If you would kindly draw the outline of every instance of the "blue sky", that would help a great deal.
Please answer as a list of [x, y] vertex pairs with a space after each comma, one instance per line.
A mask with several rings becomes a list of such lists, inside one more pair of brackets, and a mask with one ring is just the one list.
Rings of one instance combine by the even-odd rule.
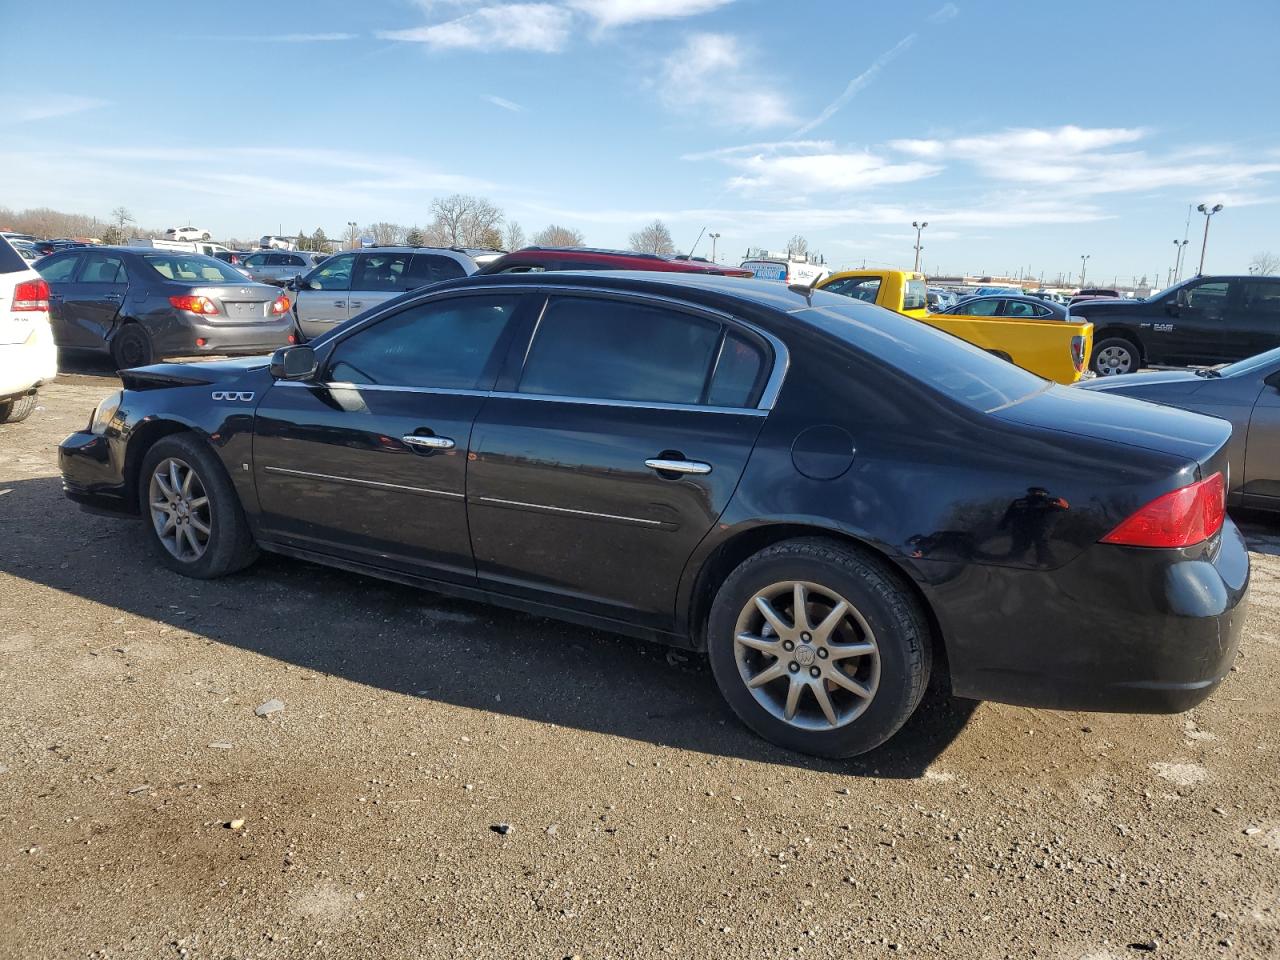
[[[577, 227], [594, 245], [623, 246], [631, 232], [660, 216], [685, 250], [704, 226], [720, 234], [719, 259], [737, 259], [749, 244], [779, 249], [797, 232], [836, 264], [912, 264], [913, 219], [928, 220], [923, 261], [929, 271], [1072, 273], [1087, 252], [1091, 278], [1166, 275], [1191, 204], [1212, 200], [1227, 206], [1213, 221], [1206, 271], [1244, 271], [1253, 253], [1280, 250], [1280, 66], [1274, 52], [1280, 9], [1274, 0], [1099, 2], [708, 0], [413, 0], [187, 4], [69, 0], [48, 4], [0, 0], [0, 48], [7, 78], [0, 96], [0, 204], [105, 214], [123, 203], [147, 226], [198, 224], [226, 237], [322, 228], [338, 236], [348, 220], [426, 224], [432, 197], [457, 191], [489, 196], [530, 233], [552, 222]], [[1193, 215], [1188, 252], [1194, 268], [1203, 220]]]

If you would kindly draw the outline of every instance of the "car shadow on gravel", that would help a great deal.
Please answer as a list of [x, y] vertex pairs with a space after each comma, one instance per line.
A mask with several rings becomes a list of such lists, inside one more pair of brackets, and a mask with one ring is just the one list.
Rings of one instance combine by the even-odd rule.
[[706, 753], [850, 775], [895, 778], [918, 778], [961, 731], [978, 704], [949, 698], [938, 689], [891, 742], [864, 757], [838, 762], [809, 758], [774, 747], [744, 729], [720, 698], [705, 659], [700, 655], [475, 602], [460, 600], [287, 558], [265, 555], [249, 571], [217, 581], [195, 581], [170, 572], [152, 557], [137, 522], [85, 514], [63, 498], [58, 477], [0, 483], [0, 571], [81, 598], [314, 671], [409, 696]]

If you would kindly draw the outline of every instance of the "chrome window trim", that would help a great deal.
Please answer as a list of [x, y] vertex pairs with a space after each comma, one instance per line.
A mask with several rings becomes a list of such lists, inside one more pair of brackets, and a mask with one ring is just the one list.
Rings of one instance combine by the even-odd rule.
[[472, 497], [469, 502], [482, 503], [498, 506], [504, 506], [563, 515], [588, 517], [621, 522], [648, 527], [671, 527], [669, 523], [662, 521], [567, 508], [491, 497]]
[[[317, 350], [330, 348], [341, 340], [354, 335], [366, 326], [379, 320], [387, 313], [452, 296], [500, 292], [545, 294], [548, 300], [553, 293], [573, 293], [603, 295], [620, 299], [659, 304], [710, 317], [751, 331], [769, 344], [774, 354], [773, 369], [754, 408], [731, 408], [735, 413], [768, 412], [775, 406], [790, 365], [789, 350], [779, 338], [755, 324], [719, 309], [683, 300], [664, 294], [590, 286], [583, 286], [544, 282], [525, 285], [513, 283], [471, 285], [440, 290], [426, 290], [406, 302], [399, 302], [381, 309], [376, 306], [367, 311], [358, 323], [344, 322], [343, 329], [326, 332], [312, 341]], [[696, 405], [664, 404], [646, 404], [629, 401], [616, 401], [630, 405], [650, 406], [656, 409], [700, 409], [721, 412], [727, 408], [713, 408]], [[521, 398], [537, 396], [529, 394], [515, 394]], [[588, 398], [578, 398], [582, 402], [597, 402]], [[536, 275], [545, 278], [553, 271]]]
[[384, 489], [459, 500], [464, 499], [464, 494], [455, 492], [347, 477], [332, 475], [273, 466], [266, 466], [263, 471], [270, 473], [321, 480], [379, 489]]

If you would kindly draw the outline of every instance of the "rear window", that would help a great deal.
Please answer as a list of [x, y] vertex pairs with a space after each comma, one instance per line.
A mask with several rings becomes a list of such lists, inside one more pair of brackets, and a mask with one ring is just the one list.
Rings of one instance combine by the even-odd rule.
[[923, 280], [915, 279], [908, 279], [904, 293], [903, 310], [914, 310], [927, 309], [927, 286]]
[[10, 273], [27, 271], [29, 267], [25, 260], [15, 251], [6, 238], [0, 237], [0, 273]]
[[971, 408], [987, 412], [1012, 404], [1046, 388], [1047, 381], [952, 335], [926, 324], [883, 309], [854, 302], [846, 298], [817, 291], [812, 296], [813, 308], [803, 312], [803, 316], [826, 332], [853, 345], [870, 356], [924, 383], [938, 392]]
[[204, 255], [152, 254], [141, 257], [161, 278], [180, 282], [201, 283], [229, 283], [244, 284], [246, 280], [244, 276], [218, 260]]
[[788, 275], [788, 265], [779, 261], [749, 260], [741, 263], [741, 268], [749, 271], [758, 279], [785, 281]]

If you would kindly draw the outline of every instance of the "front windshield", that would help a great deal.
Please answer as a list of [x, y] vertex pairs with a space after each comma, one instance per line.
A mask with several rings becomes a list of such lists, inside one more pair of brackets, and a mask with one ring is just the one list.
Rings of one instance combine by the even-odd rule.
[[142, 257], [154, 271], [167, 280], [192, 283], [246, 283], [245, 276], [221, 261], [208, 256], [185, 254], [150, 254]]
[[1224, 377], [1249, 374], [1270, 366], [1280, 363], [1280, 347], [1215, 369], [1218, 375]]

